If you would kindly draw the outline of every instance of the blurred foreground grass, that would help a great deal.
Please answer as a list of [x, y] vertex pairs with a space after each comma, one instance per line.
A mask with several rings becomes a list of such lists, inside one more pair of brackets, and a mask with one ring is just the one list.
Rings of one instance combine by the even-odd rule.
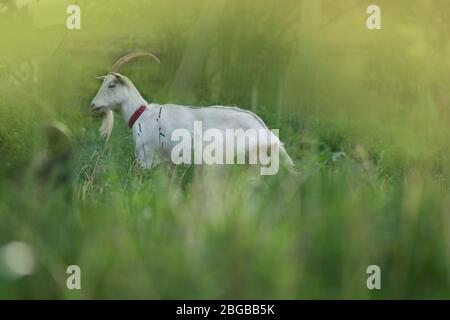
[[[64, 27], [66, 2], [40, 1], [18, 9], [12, 1], [0, 1], [0, 247], [17, 240], [27, 243], [34, 252], [34, 273], [21, 277], [10, 274], [0, 256], [0, 298], [447, 298], [450, 291], [450, 227], [449, 164], [450, 154], [448, 92], [450, 70], [448, 33], [450, 6], [446, 1], [423, 1], [411, 6], [409, 1], [379, 1], [383, 14], [383, 31], [368, 31], [365, 27], [365, 10], [370, 1], [182, 1], [130, 1], [126, 4], [108, 1], [78, 1], [82, 8], [82, 30], [69, 32]], [[86, 110], [99, 85], [93, 77], [106, 73], [117, 56], [138, 49], [153, 51], [161, 58], [161, 66], [139, 61], [124, 71], [150, 101], [200, 105], [219, 104], [238, 105], [255, 111], [273, 128], [280, 128], [280, 136], [302, 172], [301, 178], [282, 173], [272, 177], [258, 177], [246, 168], [167, 168], [162, 166], [151, 172], [141, 172], [135, 165], [131, 134], [119, 116], [111, 140], [105, 144], [98, 136], [99, 121]], [[74, 162], [63, 184], [53, 176], [38, 177], [35, 167], [48, 148], [42, 125], [50, 119], [61, 120], [72, 130], [75, 142]], [[369, 291], [366, 287], [366, 267], [372, 264], [382, 267], [382, 291]], [[66, 266], [78, 264], [82, 271], [82, 291], [69, 291], [66, 287]]]

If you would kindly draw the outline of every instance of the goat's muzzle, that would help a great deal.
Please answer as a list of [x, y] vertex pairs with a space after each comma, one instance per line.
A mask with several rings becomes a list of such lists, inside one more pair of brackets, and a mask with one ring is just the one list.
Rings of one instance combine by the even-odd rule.
[[102, 111], [103, 107], [102, 106], [98, 106], [93, 103], [90, 106], [90, 111], [97, 113], [103, 112]]

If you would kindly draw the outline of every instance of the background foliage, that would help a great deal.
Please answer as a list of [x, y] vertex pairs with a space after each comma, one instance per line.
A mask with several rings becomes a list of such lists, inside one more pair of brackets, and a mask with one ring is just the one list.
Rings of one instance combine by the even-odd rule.
[[[447, 298], [449, 293], [450, 233], [449, 161], [450, 156], [449, 117], [450, 52], [448, 37], [450, 2], [442, 0], [399, 1], [376, 1], [382, 8], [382, 31], [369, 31], [366, 27], [366, 7], [374, 1], [354, 0], [287, 0], [91, 1], [79, 0], [82, 11], [82, 30], [68, 31], [65, 27], [67, 1], [23, 1], [0, 0], [0, 247], [12, 241], [26, 242], [35, 255], [35, 273], [24, 277], [11, 277], [0, 262], [0, 298]], [[87, 108], [99, 85], [94, 77], [106, 73], [120, 55], [138, 49], [155, 52], [162, 60], [161, 66], [143, 61], [126, 67], [125, 71], [148, 100], [161, 103], [238, 105], [255, 111], [273, 128], [280, 128], [280, 136], [302, 172], [301, 178], [282, 173], [274, 177], [259, 178], [246, 168], [205, 169], [160, 167], [149, 173], [139, 171], [135, 164], [131, 134], [119, 115], [111, 140], [105, 144], [98, 135], [99, 119], [88, 112]], [[44, 130], [45, 123], [53, 118], [66, 124], [72, 132], [75, 147], [72, 160], [55, 156]], [[65, 268], [72, 263], [82, 267], [82, 291], [67, 291]], [[369, 291], [366, 287], [366, 268], [373, 263], [382, 269], [382, 291]], [[44, 157], [55, 157], [56, 169], [44, 175], [41, 169]]]

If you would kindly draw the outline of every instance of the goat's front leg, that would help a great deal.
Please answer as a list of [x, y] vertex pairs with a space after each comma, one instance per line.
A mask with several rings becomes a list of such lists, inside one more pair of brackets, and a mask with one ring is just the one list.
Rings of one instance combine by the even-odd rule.
[[147, 170], [151, 169], [158, 165], [161, 161], [158, 153], [155, 149], [152, 144], [146, 143], [137, 143], [136, 146], [136, 158], [138, 163], [142, 169]]

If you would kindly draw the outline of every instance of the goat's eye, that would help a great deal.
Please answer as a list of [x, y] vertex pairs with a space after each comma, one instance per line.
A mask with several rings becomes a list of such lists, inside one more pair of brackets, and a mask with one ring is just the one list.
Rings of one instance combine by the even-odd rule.
[[110, 84], [109, 83], [108, 88], [112, 88], [116, 87], [116, 84]]

